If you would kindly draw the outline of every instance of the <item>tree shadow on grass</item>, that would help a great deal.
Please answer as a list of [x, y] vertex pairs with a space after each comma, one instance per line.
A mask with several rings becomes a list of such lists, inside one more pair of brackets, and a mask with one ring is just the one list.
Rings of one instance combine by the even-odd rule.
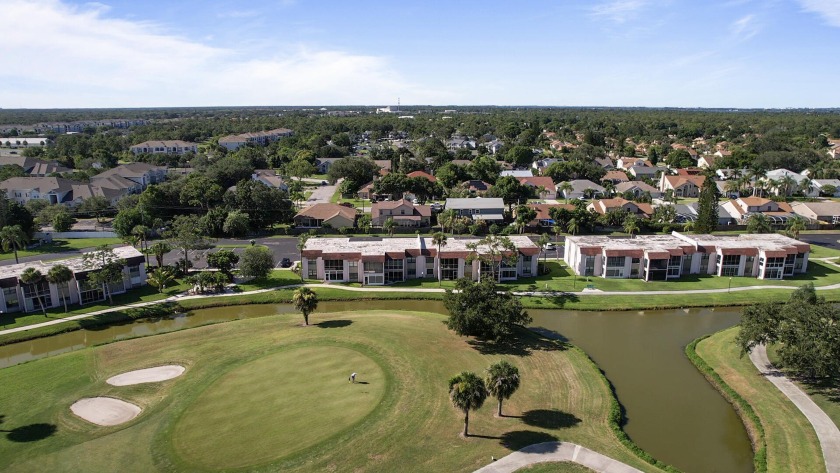
[[840, 402], [840, 380], [833, 378], [815, 378], [799, 377], [792, 375], [793, 379], [805, 385], [811, 393], [822, 395], [828, 400], [836, 403]]
[[520, 431], [512, 431], [504, 433], [499, 440], [500, 445], [510, 450], [515, 451], [519, 450], [529, 445], [547, 442], [554, 442], [558, 440], [556, 436], [543, 432], [522, 430]]
[[538, 409], [524, 412], [520, 418], [526, 425], [547, 429], [557, 429], [573, 427], [582, 421], [574, 415], [555, 409]]
[[556, 337], [546, 337], [539, 333], [518, 326], [507, 340], [500, 342], [496, 342], [473, 339], [467, 343], [482, 354], [520, 356], [529, 356], [532, 352], [539, 351], [562, 351], [567, 349], [569, 345], [564, 338]]
[[337, 328], [341, 328], [346, 327], [352, 324], [352, 320], [340, 319], [338, 320], [330, 320], [321, 322], [315, 325], [320, 328], [324, 329]]
[[8, 432], [6, 436], [8, 440], [21, 443], [37, 441], [45, 439], [53, 435], [57, 430], [57, 426], [53, 424], [39, 423], [29, 425], [20, 427], [19, 427]]

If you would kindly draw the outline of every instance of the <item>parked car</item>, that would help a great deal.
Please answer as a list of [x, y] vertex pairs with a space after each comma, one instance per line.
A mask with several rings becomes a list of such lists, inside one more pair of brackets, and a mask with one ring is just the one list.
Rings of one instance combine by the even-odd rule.
[[292, 266], [292, 263], [290, 259], [288, 258], [283, 258], [281, 261], [280, 266], [283, 268], [288, 268]]
[[546, 246], [546, 251], [551, 251], [556, 250], [556, 246], [555, 243], [549, 242]]

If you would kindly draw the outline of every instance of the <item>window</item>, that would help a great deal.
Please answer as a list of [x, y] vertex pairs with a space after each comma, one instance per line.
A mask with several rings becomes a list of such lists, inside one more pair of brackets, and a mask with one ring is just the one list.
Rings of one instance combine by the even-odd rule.
[[348, 262], [349, 270], [349, 281], [353, 282], [357, 282], [359, 280], [358, 265], [358, 261], [350, 261]]
[[11, 287], [7, 288], [3, 288], [3, 296], [6, 305], [6, 309], [9, 311], [19, 307], [19, 302], [18, 295], [16, 287]]
[[753, 276], [753, 268], [755, 264], [755, 257], [753, 256], [747, 256], [746, 258], [744, 270], [743, 276]]
[[403, 260], [399, 259], [387, 259], [384, 265], [385, 271], [386, 282], [399, 282], [403, 280]]
[[590, 276], [594, 275], [595, 260], [595, 256], [586, 256], [584, 260], [584, 276]]
[[506, 261], [502, 261], [500, 269], [500, 279], [516, 279], [517, 275], [516, 264], [511, 264]]
[[384, 273], [384, 263], [380, 262], [376, 262], [370, 261], [372, 262], [364, 262], [364, 273]]
[[681, 256], [671, 256], [668, 261], [667, 266], [667, 277], [679, 277], [681, 273], [680, 273], [682, 258]]
[[735, 265], [736, 266], [740, 264], [740, 260], [741, 256], [739, 255], [724, 255], [722, 265], [725, 266], [731, 266]]
[[794, 268], [797, 256], [796, 254], [788, 254], [785, 259], [784, 268], [784, 275], [793, 275], [794, 271]]
[[441, 261], [441, 275], [442, 279], [449, 280], [454, 280], [458, 278], [458, 272], [459, 266], [457, 258], [442, 258]]
[[317, 279], [317, 261], [313, 259], [309, 259], [308, 262], [307, 267], [308, 265], [307, 272], [307, 277], [311, 279]]
[[37, 310], [43, 307], [51, 307], [52, 303], [49, 288], [49, 284], [46, 280], [42, 280], [37, 283], [33, 284], [22, 285], [23, 293], [25, 300], [29, 301], [33, 308]]
[[779, 257], [774, 257], [772, 258], [767, 258], [765, 265], [764, 278], [767, 279], [782, 279], [783, 274], [783, 270], [785, 263], [785, 258]]
[[700, 274], [704, 274], [708, 273], [710, 254], [706, 253], [702, 253], [700, 261]]
[[343, 260], [324, 260], [325, 280], [330, 281], [344, 281], [344, 264]]
[[608, 256], [606, 259], [606, 266], [604, 275], [608, 278], [624, 278], [624, 266], [626, 260], [624, 256]]
[[741, 255], [723, 255], [720, 264], [720, 275], [728, 277], [739, 276], [739, 268], [741, 259]]
[[98, 301], [104, 299], [104, 292], [102, 286], [91, 284], [87, 279], [82, 281], [79, 281], [80, 297], [81, 304], [85, 304]]
[[522, 257], [522, 271], [523, 275], [529, 276], [532, 274], [531, 270], [532, 260], [533, 262], [533, 257], [529, 255], [525, 255], [523, 256]]

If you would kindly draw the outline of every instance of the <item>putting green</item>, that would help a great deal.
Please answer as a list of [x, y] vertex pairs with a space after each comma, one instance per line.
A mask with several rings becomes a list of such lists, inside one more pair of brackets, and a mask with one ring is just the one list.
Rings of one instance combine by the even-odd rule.
[[[174, 449], [186, 460], [199, 466], [212, 469], [239, 468], [267, 463], [313, 446], [352, 426], [370, 413], [382, 399], [386, 387], [385, 373], [375, 361], [360, 352], [347, 348], [331, 346], [307, 346], [284, 350], [240, 366], [225, 374], [198, 396], [177, 422], [173, 434]], [[358, 372], [356, 385], [349, 383], [348, 378], [351, 372]]]

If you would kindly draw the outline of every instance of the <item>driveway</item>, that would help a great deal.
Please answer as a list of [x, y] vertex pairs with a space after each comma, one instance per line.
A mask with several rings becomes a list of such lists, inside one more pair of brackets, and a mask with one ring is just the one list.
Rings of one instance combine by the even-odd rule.
[[306, 204], [307, 206], [316, 204], [317, 203], [329, 203], [332, 197], [335, 193], [342, 180], [341, 179], [334, 185], [323, 185], [318, 187], [313, 190], [313, 192], [307, 200]]

